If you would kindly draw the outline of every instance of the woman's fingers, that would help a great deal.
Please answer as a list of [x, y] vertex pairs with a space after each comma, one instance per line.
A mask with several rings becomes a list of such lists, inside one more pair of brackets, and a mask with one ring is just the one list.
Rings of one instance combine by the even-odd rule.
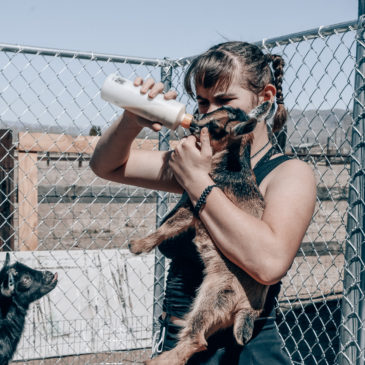
[[164, 88], [164, 84], [160, 82], [158, 82], [156, 83], [154, 79], [150, 78], [148, 78], [148, 79], [144, 81], [142, 85], [140, 90], [142, 94], [144, 94], [148, 93], [148, 95], [150, 98], [154, 98], [155, 97], [159, 94], [163, 92]]
[[153, 88], [155, 84], [155, 80], [151, 78], [148, 78], [142, 83], [140, 91], [142, 94], [146, 94], [148, 92]]
[[176, 99], [178, 94], [177, 93], [175, 90], [170, 90], [164, 94], [164, 98], [167, 100]]
[[212, 154], [212, 149], [210, 144], [210, 140], [208, 130], [205, 126], [201, 131], [200, 135], [201, 149], [201, 153], [205, 156], [211, 156]]
[[[141, 77], [137, 76], [133, 82], [135, 86], [140, 87], [140, 92], [143, 94], [148, 94], [148, 97], [153, 98], [157, 96], [158, 94], [162, 94], [164, 89], [164, 84], [161, 82], [156, 82], [153, 78], [149, 78], [145, 80]], [[160, 131], [162, 127], [160, 123], [156, 122], [152, 122], [147, 120], [143, 118], [140, 118], [138, 123], [144, 127], [148, 127], [152, 129], [152, 130], [156, 132]], [[176, 99], [177, 95], [177, 92], [173, 90], [170, 90], [163, 95], [166, 100]]]
[[186, 137], [182, 140], [181, 145], [186, 144], [186, 147], [197, 148], [200, 152], [202, 156], [210, 156], [212, 153], [210, 142], [210, 140], [207, 128], [204, 128], [205, 132], [202, 131], [198, 140], [194, 135], [190, 135]]
[[143, 78], [138, 76], [138, 77], [135, 78], [134, 82], [133, 82], [135, 86], [139, 86], [143, 84]]
[[152, 122], [148, 120], [146, 120], [142, 118], [139, 119], [139, 124], [143, 127], [147, 127], [151, 129], [156, 132], [160, 131], [162, 127], [162, 125], [160, 123], [156, 122]]
[[149, 97], [152, 98], [156, 97], [158, 94], [163, 93], [164, 88], [164, 84], [160, 82], [156, 83], [155, 83], [148, 94]]
[[[137, 77], [134, 81], [134, 85], [137, 86], [141, 86], [140, 90], [142, 94], [144, 94], [148, 93], [148, 96], [152, 98], [156, 97], [158, 94], [163, 93], [164, 89], [164, 84], [161, 82], [155, 82], [154, 78], [149, 78], [145, 80], [144, 81], [142, 77]], [[173, 90], [169, 90], [164, 94], [164, 98], [167, 100], [176, 99], [178, 94], [177, 93], [177, 92]]]
[[151, 127], [150, 125], [151, 129], [152, 129], [156, 132], [160, 131], [162, 127], [163, 126], [159, 123], [153, 122], [155, 123], [152, 123]]
[[178, 143], [175, 147], [174, 151], [177, 153], [178, 153], [178, 150], [182, 148], [181, 147], [183, 144], [186, 138], [187, 137], [183, 137]]

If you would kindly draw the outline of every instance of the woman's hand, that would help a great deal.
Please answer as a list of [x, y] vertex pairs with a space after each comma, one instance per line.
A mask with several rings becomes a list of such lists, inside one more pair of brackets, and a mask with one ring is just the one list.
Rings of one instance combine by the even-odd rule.
[[209, 174], [211, 170], [212, 158], [212, 149], [210, 144], [210, 140], [207, 128], [203, 128], [200, 135], [200, 144], [197, 140], [196, 137], [191, 135], [181, 140], [171, 155], [169, 165], [173, 172], [176, 179], [185, 190], [189, 192], [196, 187], [199, 193], [202, 186], [204, 188], [212, 182]]
[[[151, 78], [144, 81], [141, 77], [137, 77], [134, 81], [134, 86], [141, 86], [140, 90], [141, 94], [148, 94], [148, 97], [153, 98], [157, 96], [158, 94], [163, 93], [164, 88], [164, 84], [161, 82], [157, 82]], [[135, 117], [135, 121], [141, 126], [150, 128], [154, 131], [160, 131], [162, 127], [160, 123], [156, 122], [152, 122], [144, 118], [137, 116], [132, 113], [128, 112], [131, 116], [131, 113]], [[170, 90], [164, 94], [165, 100], [176, 99], [177, 95], [177, 92], [173, 90]]]

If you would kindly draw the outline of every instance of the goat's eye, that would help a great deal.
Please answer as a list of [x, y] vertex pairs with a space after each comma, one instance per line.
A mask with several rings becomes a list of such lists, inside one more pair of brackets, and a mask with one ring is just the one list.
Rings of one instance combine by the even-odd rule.
[[32, 279], [30, 275], [23, 275], [20, 282], [23, 287], [27, 288], [31, 285], [32, 281]]
[[227, 133], [220, 125], [219, 123], [213, 120], [213, 121], [210, 122], [208, 126], [210, 136], [214, 139], [218, 140], [219, 139], [223, 138]]

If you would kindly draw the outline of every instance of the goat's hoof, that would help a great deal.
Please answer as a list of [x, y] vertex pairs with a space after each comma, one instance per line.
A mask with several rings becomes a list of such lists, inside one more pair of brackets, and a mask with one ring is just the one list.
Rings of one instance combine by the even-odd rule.
[[143, 249], [143, 248], [140, 243], [141, 243], [141, 240], [134, 240], [130, 242], [129, 241], [128, 247], [131, 253], [138, 255], [145, 251]]

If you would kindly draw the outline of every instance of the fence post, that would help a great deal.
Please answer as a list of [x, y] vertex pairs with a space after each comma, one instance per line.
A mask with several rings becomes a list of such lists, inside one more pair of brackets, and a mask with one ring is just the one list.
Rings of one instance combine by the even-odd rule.
[[365, 70], [364, 30], [365, 20], [365, 0], [359, 0], [359, 17], [358, 21], [355, 74], [353, 121], [351, 143], [350, 168], [349, 201], [344, 274], [344, 291], [342, 305], [342, 317], [340, 337], [340, 345], [339, 364], [344, 365], [364, 365], [365, 334], [364, 330], [365, 318], [365, 305], [364, 301], [365, 285], [365, 242], [364, 225], [365, 219], [364, 215], [365, 209], [365, 144], [364, 140], [365, 126], [365, 85], [364, 81]]
[[0, 250], [5, 251], [14, 250], [14, 224], [13, 220], [14, 208], [14, 150], [12, 140], [12, 130], [8, 129], [0, 129], [0, 192], [1, 196], [0, 201]]
[[[164, 295], [165, 275], [165, 258], [157, 248], [155, 251], [154, 276], [153, 308], [153, 338], [155, 337], [155, 333], [159, 330], [159, 324], [158, 319], [162, 312], [162, 307]], [[161, 191], [157, 191], [156, 222], [156, 226], [158, 227], [168, 210], [168, 193]], [[165, 90], [171, 89], [172, 77], [172, 65], [167, 62], [161, 67], [161, 80], [164, 84]], [[159, 133], [159, 151], [165, 151], [169, 150], [169, 143], [170, 131], [164, 126]]]
[[37, 249], [38, 245], [38, 237], [37, 233], [38, 219], [38, 212], [37, 208], [38, 202], [38, 183], [37, 152], [25, 152], [18, 150], [18, 219], [19, 223], [18, 244], [18, 251], [33, 251]]

